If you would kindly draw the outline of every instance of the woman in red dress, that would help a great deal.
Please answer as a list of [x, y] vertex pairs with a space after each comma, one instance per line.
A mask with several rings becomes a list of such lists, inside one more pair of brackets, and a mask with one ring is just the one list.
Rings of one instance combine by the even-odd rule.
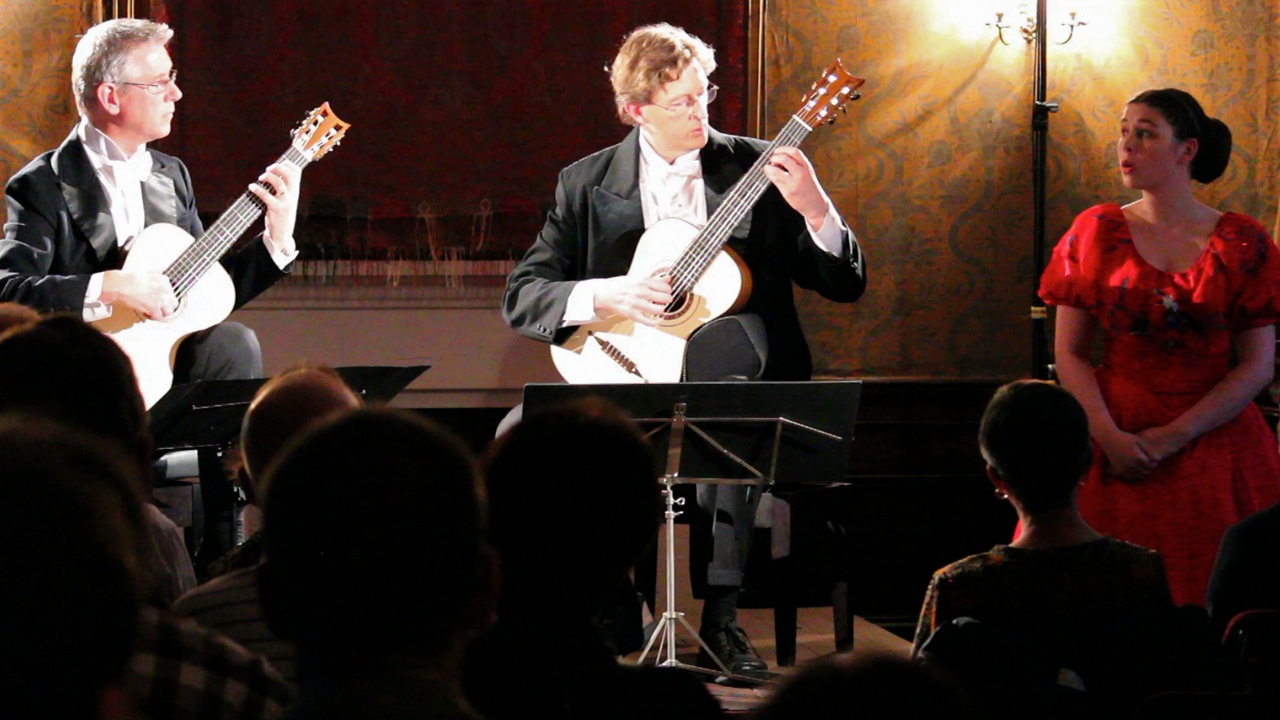
[[[1256, 221], [1244, 215], [1221, 212], [1196, 200], [1191, 182], [1211, 183], [1225, 171], [1231, 151], [1231, 133], [1222, 121], [1208, 117], [1191, 94], [1174, 89], [1143, 91], [1125, 106], [1117, 149], [1123, 185], [1141, 192], [1141, 198], [1127, 205], [1103, 204], [1081, 213], [1057, 246], [1041, 280], [1040, 295], [1056, 307], [1055, 358], [1059, 379], [1085, 406], [1098, 458], [1079, 497], [1084, 518], [1101, 532], [1159, 551], [1164, 558], [1175, 602], [1203, 604], [1216, 549], [1227, 526], [1280, 500], [1280, 462], [1275, 439], [1252, 400], [1269, 384], [1274, 371], [1276, 321], [1280, 318], [1280, 251]], [[1100, 332], [1103, 340], [1102, 364], [1095, 368], [1090, 361], [1094, 337]]]

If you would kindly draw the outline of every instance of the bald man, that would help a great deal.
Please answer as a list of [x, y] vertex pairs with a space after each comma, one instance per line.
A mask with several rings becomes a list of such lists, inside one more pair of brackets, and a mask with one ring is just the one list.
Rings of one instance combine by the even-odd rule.
[[362, 403], [358, 395], [348, 387], [338, 374], [330, 368], [321, 366], [307, 366], [284, 371], [264, 384], [251, 403], [243, 419], [240, 443], [249, 480], [262, 477], [269, 463], [283, 446], [305, 426], [334, 412], [360, 407]]
[[[260, 388], [246, 412], [242, 426], [240, 445], [244, 458], [244, 486], [251, 503], [255, 498], [254, 479], [261, 478], [279, 451], [311, 424], [339, 413], [361, 407], [362, 401], [330, 367], [307, 366], [288, 370], [272, 378]], [[275, 637], [266, 625], [258, 599], [257, 578], [261, 554], [260, 536], [254, 535], [224, 558], [224, 566], [231, 570], [195, 588], [177, 600], [172, 610], [225, 634], [250, 650], [267, 657], [286, 680], [295, 681], [296, 653], [292, 644]]]

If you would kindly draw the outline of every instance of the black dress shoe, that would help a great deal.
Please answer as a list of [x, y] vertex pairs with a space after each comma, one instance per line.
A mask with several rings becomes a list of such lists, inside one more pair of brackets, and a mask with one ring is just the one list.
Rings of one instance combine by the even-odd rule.
[[[768, 666], [755, 650], [745, 632], [735, 624], [704, 626], [698, 631], [701, 638], [730, 673], [736, 675], [751, 676], [767, 674]], [[697, 661], [698, 666], [717, 670], [721, 669], [708, 654], [705, 649], [700, 649]]]

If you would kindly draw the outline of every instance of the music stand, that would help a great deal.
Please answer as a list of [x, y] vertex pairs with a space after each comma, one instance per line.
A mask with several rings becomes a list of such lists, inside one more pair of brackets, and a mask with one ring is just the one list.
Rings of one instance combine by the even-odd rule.
[[732, 382], [596, 385], [530, 384], [524, 388], [525, 413], [552, 404], [592, 396], [603, 397], [627, 411], [641, 427], [654, 426], [647, 433], [663, 462], [658, 479], [663, 488], [666, 540], [666, 604], [658, 625], [639, 657], [642, 663], [658, 641], [655, 664], [709, 674], [716, 672], [678, 661], [675, 646], [677, 626], [684, 626], [728, 679], [759, 684], [762, 679], [732, 674], [675, 607], [674, 521], [685, 499], [674, 497], [674, 485], [707, 483], [758, 487], [763, 491], [778, 488], [780, 477], [793, 478], [786, 485], [836, 484], [845, 476], [861, 388], [861, 381], [820, 381], [816, 382]]
[[[186, 449], [215, 448], [223, 451], [239, 434], [243, 416], [253, 398], [267, 379], [197, 381], [173, 386], [150, 410], [150, 429], [154, 439], [157, 453]], [[388, 366], [357, 366], [334, 368], [338, 374], [349, 387], [367, 402], [388, 402], [431, 366], [425, 365], [400, 367]]]

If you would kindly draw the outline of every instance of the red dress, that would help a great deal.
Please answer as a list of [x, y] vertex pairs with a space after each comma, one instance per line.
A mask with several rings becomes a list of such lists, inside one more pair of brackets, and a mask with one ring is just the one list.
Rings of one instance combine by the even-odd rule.
[[[1046, 303], [1078, 307], [1096, 316], [1103, 341], [1103, 359], [1095, 373], [1101, 394], [1118, 427], [1130, 433], [1169, 423], [1197, 402], [1229, 371], [1234, 334], [1280, 320], [1280, 252], [1256, 220], [1226, 212], [1217, 223], [1205, 251], [1188, 271], [1167, 273], [1148, 264], [1136, 250], [1121, 207], [1105, 203], [1081, 213], [1058, 244], [1041, 280], [1040, 294]], [[1174, 602], [1204, 604], [1208, 580], [1221, 537], [1229, 525], [1280, 500], [1280, 460], [1277, 443], [1256, 406], [1250, 403], [1236, 418], [1194, 440], [1137, 484], [1122, 483], [1111, 475], [1104, 455], [1095, 446], [1095, 463], [1079, 496], [1084, 519], [1103, 533], [1159, 551], [1165, 560]]]

